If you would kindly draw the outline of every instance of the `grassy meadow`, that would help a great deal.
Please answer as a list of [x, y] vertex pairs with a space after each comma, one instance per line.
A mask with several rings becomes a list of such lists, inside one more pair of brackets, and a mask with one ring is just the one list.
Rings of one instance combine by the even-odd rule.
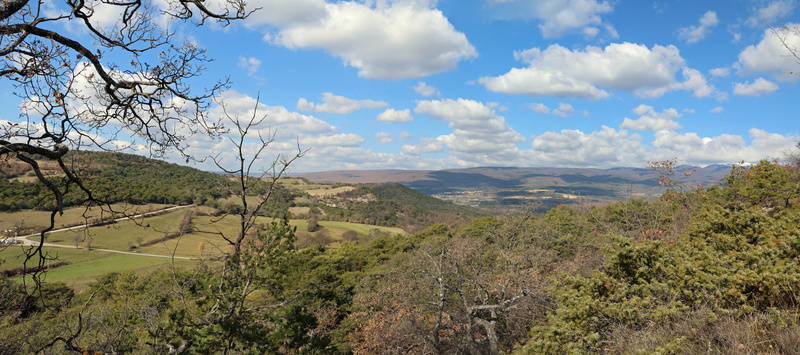
[[[179, 267], [195, 266], [201, 259], [212, 259], [228, 251], [228, 244], [221, 236], [234, 237], [239, 227], [237, 216], [215, 217], [210, 215], [212, 208], [201, 206], [181, 209], [160, 215], [121, 221], [111, 224], [84, 229], [63, 231], [48, 234], [46, 243], [63, 245], [64, 248], [49, 246], [45, 248], [45, 252], [71, 264], [48, 270], [47, 277], [49, 281], [61, 281], [79, 292], [87, 289], [87, 285], [98, 277], [110, 272], [132, 270], [143, 271], [172, 266], [173, 261], [170, 257], [175, 255], [174, 264]], [[346, 231], [355, 231], [359, 242], [377, 234], [406, 234], [402, 229], [331, 221], [319, 221], [319, 227], [313, 232], [306, 231], [308, 224], [306, 219], [292, 219], [289, 223], [297, 228], [298, 246], [307, 246], [314, 243], [313, 236], [323, 230], [327, 237], [325, 244], [329, 247], [336, 247], [341, 244]], [[23, 221], [25, 226], [44, 226], [50, 213], [42, 211], [21, 211], [14, 213], [0, 213], [0, 228], [9, 228]], [[0, 250], [1, 270], [13, 269], [22, 266], [23, 250], [21, 246], [11, 246]], [[66, 226], [85, 222], [84, 208], [71, 208], [56, 219], [56, 226]], [[195, 211], [191, 221], [192, 231], [179, 237], [144, 246], [148, 242], [178, 231], [181, 221], [187, 212]], [[148, 211], [169, 206], [152, 204], [144, 206], [136, 206], [139, 211]], [[256, 223], [271, 223], [273, 218], [259, 217]], [[109, 252], [104, 250], [142, 253], [138, 255]], [[99, 216], [95, 209], [86, 214], [92, 218]], [[37, 260], [33, 260], [28, 266], [35, 265]], [[157, 257], [144, 254], [163, 256]]]
[[[0, 229], [11, 229], [20, 225], [24, 228], [42, 229], [49, 225], [49, 221], [51, 212], [47, 211], [29, 210], [25, 210], [12, 213], [0, 212]], [[55, 223], [56, 228], [61, 228], [68, 226], [85, 223], [87, 219], [97, 218], [108, 214], [102, 213], [100, 208], [96, 207], [85, 208], [80, 206], [65, 209], [63, 216], [56, 216]], [[111, 205], [114, 211], [125, 211], [126, 214], [130, 215], [163, 209], [170, 206], [162, 204], [132, 205], [119, 203]]]

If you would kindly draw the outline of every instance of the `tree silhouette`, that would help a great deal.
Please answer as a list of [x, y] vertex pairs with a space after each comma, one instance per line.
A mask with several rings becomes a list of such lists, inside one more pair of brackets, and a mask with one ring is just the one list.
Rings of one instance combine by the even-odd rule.
[[[65, 158], [70, 150], [86, 149], [117, 150], [135, 144], [144, 144], [153, 156], [159, 157], [170, 151], [177, 151], [188, 160], [186, 138], [194, 134], [220, 134], [223, 127], [208, 119], [208, 110], [217, 94], [229, 85], [225, 78], [204, 89], [198, 90], [190, 83], [204, 72], [210, 60], [203, 49], [176, 35], [171, 24], [182, 21], [196, 26], [212, 20], [224, 27], [234, 20], [246, 18], [250, 14], [243, 0], [222, 0], [209, 9], [202, 1], [171, 0], [155, 2], [137, 0], [70, 0], [56, 1], [8, 0], [0, 3], [0, 78], [10, 84], [21, 101], [19, 123], [0, 123], [0, 159], [21, 161], [30, 166], [38, 179], [54, 197], [49, 227], [42, 230], [40, 241], [53, 228], [55, 215], [63, 212], [65, 194], [76, 191], [81, 192], [85, 204], [105, 205], [82, 180], [82, 165]], [[41, 244], [26, 251], [26, 263], [37, 256], [41, 266], [49, 257], [42, 251]], [[63, 175], [45, 175], [41, 166], [45, 163], [58, 166]], [[38, 286], [38, 273], [32, 276]]]

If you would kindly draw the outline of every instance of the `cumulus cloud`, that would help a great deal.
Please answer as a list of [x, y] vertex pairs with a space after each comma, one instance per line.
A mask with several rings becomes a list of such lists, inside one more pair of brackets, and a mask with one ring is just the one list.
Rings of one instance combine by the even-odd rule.
[[787, 17], [791, 15], [796, 5], [794, 0], [774, 0], [759, 8], [754, 9], [753, 14], [747, 19], [746, 24], [752, 27], [762, 26], [768, 24], [772, 24], [779, 20], [782, 17]]
[[566, 33], [573, 32], [578, 32], [590, 37], [594, 37], [600, 32], [600, 28], [611, 29], [609, 33], [612, 38], [616, 38], [616, 31], [609, 25], [603, 23], [601, 16], [613, 11], [612, 2], [592, 0], [553, 0], [519, 1], [508, 0], [506, 1], [492, 1], [492, 9], [497, 17], [506, 19], [517, 18], [534, 18], [540, 20], [539, 28], [545, 38], [559, 37]]
[[[484, 77], [479, 80], [489, 91], [537, 96], [575, 97], [594, 99], [605, 99], [610, 97], [611, 93], [603, 88], [628, 91], [642, 97], [658, 97], [669, 91], [676, 90], [690, 90], [697, 97], [707, 96], [715, 90], [706, 83], [705, 79], [699, 71], [684, 67], [684, 60], [675, 46], [655, 46], [651, 49], [645, 46], [626, 42], [610, 44], [604, 48], [588, 46], [583, 50], [571, 50], [559, 45], [552, 45], [544, 50], [534, 48], [514, 53], [516, 60], [529, 64], [527, 68], [513, 68], [507, 73], [497, 77]], [[682, 69], [685, 82], [677, 82], [675, 75]]]
[[[561, 117], [572, 117], [576, 113], [576, 109], [572, 105], [565, 103], [559, 103], [557, 108], [551, 110], [549, 107], [541, 103], [533, 103], [529, 104], [526, 104], [525, 107], [537, 113], [546, 114], [551, 113], [554, 115]], [[584, 110], [580, 112], [585, 116], [589, 116], [589, 112]]]
[[641, 104], [632, 110], [635, 114], [642, 116], [647, 115], [651, 117], [660, 118], [665, 118], [672, 119], [677, 118], [682, 116], [677, 110], [673, 108], [665, 109], [660, 113], [656, 113], [653, 107], [645, 104]]
[[[494, 165], [498, 161], [514, 161], [518, 153], [516, 143], [523, 142], [525, 138], [508, 125], [503, 117], [496, 114], [495, 109], [496, 105], [458, 98], [458, 100], [451, 99], [418, 101], [414, 113], [427, 115], [431, 118], [445, 121], [454, 130], [451, 134], [439, 136], [435, 138], [437, 142], [448, 149], [456, 158], [473, 162], [480, 165], [485, 164]], [[404, 148], [407, 152], [416, 151], [411, 144]], [[429, 141], [426, 146], [433, 146]]]
[[245, 70], [249, 76], [253, 76], [257, 73], [261, 66], [262, 62], [258, 59], [254, 57], [247, 57], [239, 56], [238, 66]]
[[346, 114], [354, 112], [364, 108], [380, 108], [388, 106], [388, 103], [383, 101], [365, 100], [356, 100], [333, 94], [328, 92], [329, 93], [323, 93], [322, 98], [323, 103], [319, 104], [312, 103], [304, 98], [299, 98], [296, 109], [303, 111], [310, 111], [331, 113], [342, 114]]
[[[793, 34], [790, 29], [800, 26], [800, 24], [788, 24], [788, 31], [786, 28], [778, 29], [779, 33], [776, 35], [772, 33], [772, 29], [765, 30], [762, 39], [758, 44], [748, 46], [739, 54], [738, 58], [739, 74], [746, 75], [756, 72], [766, 73], [771, 75], [779, 81], [796, 81], [799, 77], [790, 73], [797, 70], [798, 65], [796, 59], [786, 47], [794, 48], [800, 48], [800, 37]], [[780, 41], [780, 38], [785, 38], [786, 42], [786, 46]]]
[[440, 92], [439, 91], [436, 87], [428, 85], [427, 84], [423, 82], [419, 82], [417, 86], [415, 86], [415, 91], [419, 94], [425, 97], [440, 96]]
[[791, 147], [797, 141], [797, 137], [787, 136], [771, 133], [758, 129], [753, 128], [748, 131], [751, 142], [749, 146], [743, 137], [738, 135], [723, 134], [715, 137], [701, 137], [696, 133], [679, 133], [671, 131], [659, 131], [655, 135], [651, 157], [682, 157], [685, 161], [700, 165], [724, 162], [729, 163], [735, 163], [740, 161], [755, 162], [766, 157], [776, 157], [781, 156], [783, 151]]
[[[264, 116], [265, 118], [257, 128], [264, 129], [263, 133], [270, 133], [269, 130], [273, 130], [279, 134], [279, 137], [295, 137], [296, 135], [311, 134], [329, 134], [336, 133], [338, 129], [326, 122], [315, 117], [301, 114], [296, 112], [292, 112], [281, 106], [269, 106], [260, 102], [256, 108], [257, 99], [250, 96], [233, 90], [224, 91], [219, 99], [225, 103], [226, 110], [231, 116], [248, 117], [260, 117]], [[221, 107], [215, 107], [210, 112], [210, 117], [219, 118], [226, 117]]]
[[527, 104], [526, 107], [537, 113], [539, 113], [546, 114], [550, 112], [550, 108], [545, 105], [542, 103], [530, 103], [532, 104]]
[[575, 110], [573, 106], [569, 104], [563, 103], [559, 103], [559, 105], [558, 109], [553, 109], [553, 114], [560, 117], [570, 117], [574, 115], [575, 114]]
[[255, 7], [259, 7], [263, 9], [254, 13], [245, 20], [246, 24], [252, 27], [262, 25], [271, 25], [279, 28], [304, 24], [312, 24], [323, 20], [328, 16], [328, 12], [326, 8], [328, 5], [325, 0], [256, 0], [248, 2]]
[[388, 144], [393, 142], [394, 141], [392, 137], [394, 133], [390, 132], [380, 132], [376, 134], [375, 133], [375, 138], [379, 139], [380, 144]]
[[443, 143], [439, 139], [431, 138], [422, 138], [418, 144], [405, 144], [400, 148], [406, 153], [414, 155], [420, 155], [428, 153], [438, 153], [444, 151], [445, 148]]
[[730, 68], [716, 68], [709, 70], [709, 74], [716, 77], [725, 77], [729, 75], [730, 73]]
[[329, 3], [324, 0], [283, 0], [263, 1], [253, 4], [264, 9], [251, 15], [248, 23], [252, 26], [267, 25], [275, 29], [275, 33], [269, 33], [265, 38], [272, 43], [293, 49], [298, 48], [322, 49], [334, 56], [342, 58], [345, 64], [358, 69], [361, 77], [387, 80], [422, 77], [454, 69], [460, 61], [477, 57], [478, 53], [462, 32], [457, 31], [442, 13], [433, 7], [435, 1], [414, 0], [372, 1], [363, 2], [345, 1]]
[[716, 92], [714, 85], [709, 85], [705, 77], [696, 69], [684, 68], [681, 73], [685, 81], [674, 85], [674, 90], [680, 90], [691, 91], [694, 98], [702, 98], [710, 96]]
[[309, 147], [313, 148], [326, 147], [356, 147], [365, 142], [364, 138], [356, 134], [350, 133], [341, 133], [336, 134], [313, 136], [303, 136], [298, 140], [301, 147]]
[[[311, 167], [317, 162], [332, 161], [331, 156], [321, 156], [322, 152], [340, 151], [345, 149], [358, 150], [365, 141], [364, 137], [351, 133], [341, 132], [339, 128], [315, 117], [291, 111], [281, 106], [270, 106], [263, 103], [257, 103], [257, 98], [233, 90], [229, 90], [222, 93], [219, 98], [225, 105], [225, 110], [220, 106], [213, 107], [209, 112], [209, 118], [224, 120], [225, 116], [248, 118], [252, 117], [263, 118], [257, 125], [251, 127], [249, 139], [245, 140], [244, 153], [252, 156], [260, 144], [258, 140], [259, 136], [273, 140], [264, 155], [265, 165], [280, 155], [292, 155], [296, 153], [299, 145], [302, 150], [310, 149], [301, 161]], [[217, 156], [222, 163], [235, 161], [235, 150], [228, 138], [237, 138], [236, 131], [232, 130], [219, 139], [212, 138], [206, 135], [192, 135], [188, 143], [190, 153], [198, 157]], [[213, 165], [206, 168], [213, 169]]]
[[720, 113], [724, 112], [724, 108], [719, 106], [717, 106], [709, 111], [709, 112], [714, 113]]
[[409, 122], [413, 121], [413, 117], [411, 114], [410, 109], [407, 109], [398, 111], [394, 109], [390, 108], [385, 111], [377, 116], [377, 120], [382, 122], [391, 123], [402, 123]]
[[733, 94], [743, 96], [755, 96], [768, 95], [770, 94], [779, 88], [777, 84], [763, 78], [758, 78], [753, 82], [737, 83], [735, 84]]
[[688, 43], [696, 43], [704, 39], [712, 27], [716, 26], [719, 22], [716, 13], [713, 11], [708, 11], [699, 19], [699, 25], [691, 26], [679, 29], [678, 37], [685, 40]]
[[623, 129], [645, 131], [676, 130], [683, 127], [674, 119], [683, 116], [673, 108], [663, 110], [661, 113], [656, 113], [652, 106], [642, 104], [632, 110], [632, 112], [640, 116], [640, 118], [633, 120], [626, 117], [620, 127]]
[[535, 165], [548, 166], [572, 166], [579, 165], [593, 167], [600, 167], [628, 165], [632, 162], [642, 162], [646, 152], [639, 135], [630, 135], [624, 130], [617, 131], [604, 125], [601, 130], [589, 133], [585, 133], [578, 130], [563, 130], [559, 132], [547, 132], [532, 138], [531, 146], [532, 150], [524, 152], [525, 157]]

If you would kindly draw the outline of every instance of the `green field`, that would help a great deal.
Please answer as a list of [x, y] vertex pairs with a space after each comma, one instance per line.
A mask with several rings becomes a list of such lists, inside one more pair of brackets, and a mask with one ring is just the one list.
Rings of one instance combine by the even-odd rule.
[[[54, 247], [44, 247], [45, 252], [57, 261], [68, 261], [69, 265], [59, 267], [51, 269], [46, 272], [46, 280], [50, 282], [64, 282], [77, 292], [82, 292], [88, 289], [88, 284], [94, 281], [99, 277], [110, 272], [129, 270], [145, 271], [172, 266], [173, 260], [169, 258], [161, 258], [113, 253], [94, 250], [58, 248]], [[6, 260], [0, 265], [0, 269], [10, 269], [21, 267], [24, 260], [22, 247], [16, 246], [0, 250], [0, 258]], [[173, 264], [177, 267], [188, 267], [196, 265], [196, 261], [175, 259]], [[29, 262], [29, 267], [36, 266], [38, 262], [38, 257]]]
[[[46, 242], [66, 247], [45, 247], [45, 251], [60, 261], [68, 261], [69, 265], [55, 268], [47, 272], [47, 280], [65, 282], [78, 292], [88, 289], [87, 285], [98, 277], [110, 272], [130, 270], [144, 271], [171, 266], [172, 260], [169, 256], [204, 259], [216, 257], [228, 251], [229, 245], [220, 235], [233, 239], [239, 227], [239, 221], [236, 216], [218, 217], [199, 215], [192, 218], [192, 232], [176, 238], [141, 247], [139, 245], [177, 231], [181, 220], [190, 209], [186, 208], [161, 215], [141, 219], [121, 221], [110, 225], [91, 227], [87, 230], [76, 230], [57, 232], [48, 235]], [[384, 234], [406, 234], [402, 229], [332, 221], [320, 221], [318, 229], [313, 233], [306, 231], [307, 219], [292, 219], [289, 223], [297, 228], [298, 241], [320, 231], [325, 231], [331, 239], [328, 246], [335, 247], [341, 244], [343, 234], [349, 230], [356, 231], [359, 240], [365, 240], [377, 231]], [[13, 246], [0, 250], [0, 258], [5, 260], [0, 266], [0, 270], [13, 269], [22, 266], [23, 258], [22, 246]], [[4, 221], [15, 220], [38, 221], [46, 212], [24, 211], [11, 214], [2, 214]], [[83, 221], [82, 209], [70, 209], [59, 220], [66, 225], [75, 221]], [[124, 252], [133, 251], [139, 253], [160, 255], [168, 258], [107, 252], [97, 249], [105, 249]], [[187, 267], [197, 264], [195, 260], [174, 259], [178, 267]], [[260, 216], [256, 223], [271, 223], [274, 219]], [[34, 266], [39, 259], [33, 261], [27, 266]], [[206, 208], [200, 207], [196, 210], [208, 212]], [[149, 209], [162, 206], [148, 205]], [[93, 250], [86, 250], [87, 245]]]

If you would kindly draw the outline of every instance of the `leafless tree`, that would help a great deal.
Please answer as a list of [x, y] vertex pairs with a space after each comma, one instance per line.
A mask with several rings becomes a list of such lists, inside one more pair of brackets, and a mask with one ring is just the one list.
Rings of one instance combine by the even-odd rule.
[[[781, 25], [776, 27], [770, 26], [772, 33], [788, 51], [787, 55], [793, 57], [798, 65], [800, 63], [800, 48], [797, 47], [791, 39], [791, 38], [800, 39], [800, 27], [796, 26]], [[795, 75], [800, 74], [797, 72], [791, 71], [788, 73]]]
[[[230, 192], [241, 205], [208, 224], [194, 226], [198, 232], [217, 235], [228, 244], [226, 248], [220, 248], [224, 253], [219, 277], [209, 288], [207, 307], [196, 308], [184, 300], [185, 310], [189, 317], [178, 321], [179, 326], [187, 326], [193, 329], [193, 334], [200, 333], [215, 339], [206, 350], [217, 352], [228, 353], [237, 346], [255, 346], [257, 342], [243, 340], [248, 334], [269, 332], [270, 326], [261, 315], [280, 309], [285, 304], [280, 283], [276, 281], [290, 258], [294, 249], [294, 228], [288, 224], [288, 218], [267, 224], [258, 220], [261, 210], [271, 201], [279, 179], [286, 174], [290, 166], [306, 152], [298, 147], [293, 154], [281, 155], [264, 165], [263, 156], [274, 141], [274, 130], [266, 133], [259, 129], [266, 117], [258, 115], [258, 99], [251, 117], [243, 118], [228, 113], [224, 103], [219, 103], [225, 111], [225, 119], [234, 132], [227, 138], [234, 147], [233, 165], [218, 155], [211, 158], [220, 170], [229, 175], [233, 183], [229, 186]], [[235, 233], [229, 234], [215, 228], [215, 224], [227, 218], [236, 218], [238, 227]], [[257, 293], [267, 304], [252, 301], [253, 293]], [[193, 338], [181, 339], [185, 349], [191, 346]], [[176, 287], [182, 298], [186, 292], [181, 284], [176, 282]]]
[[524, 339], [533, 321], [544, 316], [544, 308], [549, 302], [545, 293], [545, 265], [550, 257], [549, 253], [530, 243], [530, 215], [524, 213], [518, 216], [508, 216], [501, 224], [486, 231], [486, 235], [477, 237], [465, 234], [437, 237], [425, 242], [396, 268], [389, 272], [382, 282], [377, 282], [356, 297], [356, 302], [369, 311], [353, 315], [363, 337], [356, 340], [356, 353], [461, 354], [495, 354], [509, 350]]
[[[207, 113], [216, 94], [229, 86], [226, 78], [200, 91], [189, 84], [203, 73], [211, 60], [201, 48], [176, 36], [169, 25], [179, 21], [198, 26], [212, 20], [224, 26], [234, 20], [246, 18], [250, 13], [243, 0], [222, 0], [210, 8], [203, 1], [173, 0], [154, 2], [139, 0], [65, 0], [61, 1], [3, 0], [0, 8], [0, 77], [14, 87], [14, 94], [22, 100], [20, 122], [0, 124], [0, 157], [17, 159], [31, 166], [39, 181], [53, 194], [54, 203], [49, 226], [40, 232], [42, 243], [46, 233], [54, 228], [56, 215], [64, 212], [63, 196], [72, 191], [81, 192], [87, 203], [104, 204], [82, 181], [80, 168], [64, 157], [69, 151], [88, 147], [110, 150], [119, 149], [118, 141], [147, 145], [152, 156], [161, 156], [169, 151], [177, 151], [188, 159], [186, 138], [193, 134], [220, 134], [222, 127], [208, 119]], [[42, 160], [54, 161], [64, 173], [63, 177], [44, 176], [40, 167]], [[28, 250], [26, 264], [37, 256], [41, 265], [47, 257], [40, 246]]]

